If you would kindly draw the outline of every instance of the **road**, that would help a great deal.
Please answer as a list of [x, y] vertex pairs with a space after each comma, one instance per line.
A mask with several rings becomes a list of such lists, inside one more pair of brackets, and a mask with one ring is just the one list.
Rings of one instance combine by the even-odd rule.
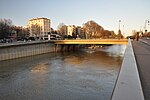
[[139, 41], [132, 41], [132, 43], [136, 59], [139, 72], [140, 77], [143, 90], [144, 94], [145, 100], [150, 100], [150, 39], [144, 38]]

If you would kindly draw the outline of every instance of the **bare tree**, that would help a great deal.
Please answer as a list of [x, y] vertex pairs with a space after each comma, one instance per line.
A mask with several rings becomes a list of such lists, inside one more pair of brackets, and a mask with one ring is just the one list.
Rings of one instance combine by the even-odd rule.
[[[42, 34], [40, 32], [40, 26], [36, 24], [32, 25], [31, 24], [31, 29], [32, 35], [36, 37], [40, 37]], [[43, 34], [44, 34], [44, 33], [43, 32]]]
[[116, 38], [117, 35], [116, 35], [114, 31], [110, 31], [111, 33], [111, 38]]
[[64, 23], [60, 23], [57, 28], [61, 36], [62, 34], [62, 36], [66, 35], [67, 31], [67, 27]]
[[113, 32], [115, 31], [103, 30], [101, 36], [101, 38], [106, 38], [104, 39], [109, 38], [116, 38], [116, 34]]
[[11, 34], [12, 30], [12, 27], [11, 29], [12, 25], [12, 21], [9, 19], [0, 19], [0, 38], [6, 38]]
[[100, 36], [101, 36], [101, 32], [105, 29], [103, 27], [98, 24], [94, 21], [90, 20], [92, 21], [89, 21], [83, 24], [83, 28], [84, 28], [87, 34], [88, 38], [96, 38]]

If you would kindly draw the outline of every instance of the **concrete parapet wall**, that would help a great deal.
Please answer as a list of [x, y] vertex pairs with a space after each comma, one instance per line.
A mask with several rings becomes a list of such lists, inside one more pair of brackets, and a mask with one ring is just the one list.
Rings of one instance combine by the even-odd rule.
[[129, 39], [128, 43], [124, 56], [123, 62], [121, 67], [119, 75], [114, 90], [111, 100], [144, 100], [144, 97], [142, 88], [139, 76], [139, 72], [138, 71], [136, 62], [133, 49], [132, 46], [131, 42]]
[[[1, 45], [0, 48], [0, 61], [5, 60], [17, 58], [29, 56], [41, 54], [52, 52], [56, 51], [55, 50], [55, 46], [54, 44], [47, 41], [43, 42], [37, 42], [27, 43], [13, 44]], [[58, 46], [57, 50], [60, 50]]]

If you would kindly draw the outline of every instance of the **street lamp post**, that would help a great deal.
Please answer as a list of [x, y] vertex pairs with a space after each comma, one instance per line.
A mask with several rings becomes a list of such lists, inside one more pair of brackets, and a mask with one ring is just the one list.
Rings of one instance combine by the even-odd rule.
[[119, 29], [120, 31], [120, 26], [121, 20], [119, 20]]
[[124, 24], [123, 27], [123, 35], [125, 38], [124, 29]]
[[119, 27], [118, 34], [118, 38], [121, 39], [121, 33], [120, 26], [121, 20], [119, 20]]
[[145, 30], [145, 34], [147, 31], [146, 27], [148, 23], [149, 26], [150, 20], [145, 20], [145, 28], [144, 26]]

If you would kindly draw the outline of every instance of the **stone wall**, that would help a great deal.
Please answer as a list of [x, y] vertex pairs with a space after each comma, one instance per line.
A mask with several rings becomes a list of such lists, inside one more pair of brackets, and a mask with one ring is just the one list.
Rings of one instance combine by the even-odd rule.
[[[41, 54], [52, 52], [55, 52], [55, 46], [54, 44], [47, 41], [43, 42], [39, 42], [25, 43], [9, 44], [5, 45], [1, 45], [0, 48], [0, 61], [5, 60], [17, 58], [29, 56]], [[57, 47], [57, 50], [60, 50], [60, 47]]]

